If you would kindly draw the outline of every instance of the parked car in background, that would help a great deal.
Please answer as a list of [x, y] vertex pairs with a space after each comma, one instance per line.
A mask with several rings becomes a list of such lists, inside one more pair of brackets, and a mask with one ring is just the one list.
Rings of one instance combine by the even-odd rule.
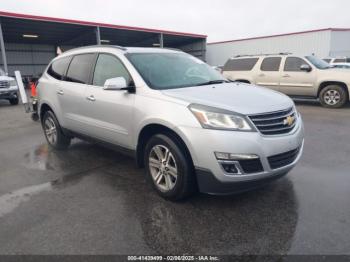
[[18, 89], [19, 91], [15, 78], [11, 77], [9, 77], [1, 68], [0, 70], [0, 99], [7, 100], [9, 101], [11, 105], [17, 105], [19, 102], [18, 93]]
[[331, 65], [346, 65], [350, 66], [350, 58], [346, 57], [341, 57], [343, 58], [324, 58], [323, 60]]
[[222, 73], [223, 66], [213, 66], [211, 67], [220, 73]]
[[114, 46], [97, 46], [74, 49], [66, 52], [54, 59], [40, 79], [37, 87], [39, 106], [39, 113], [44, 133], [49, 144], [54, 148], [63, 149], [68, 147], [72, 138], [76, 137], [96, 141], [117, 148], [134, 156], [138, 165], [145, 167], [146, 175], [156, 191], [164, 198], [178, 200], [187, 197], [198, 188], [201, 192], [219, 194], [225, 194], [250, 190], [276, 179], [288, 173], [298, 161], [303, 151], [304, 135], [302, 120], [292, 100], [286, 96], [263, 88], [240, 83], [231, 83], [220, 74], [202, 61], [188, 54], [178, 51], [161, 48], [126, 48]]
[[350, 69], [350, 62], [349, 64], [345, 63], [337, 63], [339, 64], [334, 64], [330, 66], [333, 68], [337, 68]]
[[230, 80], [254, 84], [266, 87], [286, 94], [294, 98], [313, 99], [318, 98], [323, 106], [331, 108], [338, 108], [343, 106], [349, 101], [350, 85], [350, 75], [348, 70], [333, 68], [326, 62], [314, 56], [300, 56], [289, 54], [273, 54], [269, 55], [238, 56], [229, 59], [226, 63], [223, 69], [223, 75]]

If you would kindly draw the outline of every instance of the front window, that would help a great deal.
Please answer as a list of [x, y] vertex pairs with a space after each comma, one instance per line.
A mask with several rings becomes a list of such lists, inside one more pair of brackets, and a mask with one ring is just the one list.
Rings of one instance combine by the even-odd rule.
[[305, 58], [315, 66], [316, 68], [321, 69], [327, 69], [331, 68], [329, 64], [323, 60], [318, 58], [314, 56], [306, 56]]
[[227, 81], [221, 76], [221, 74], [202, 61], [190, 55], [182, 53], [130, 53], [126, 55], [130, 61], [146, 82], [151, 88], [161, 90], [179, 88], [209, 84], [214, 83], [222, 83]]
[[301, 69], [301, 66], [307, 64], [304, 60], [298, 57], [287, 57], [285, 62], [284, 71], [297, 72], [303, 71]]

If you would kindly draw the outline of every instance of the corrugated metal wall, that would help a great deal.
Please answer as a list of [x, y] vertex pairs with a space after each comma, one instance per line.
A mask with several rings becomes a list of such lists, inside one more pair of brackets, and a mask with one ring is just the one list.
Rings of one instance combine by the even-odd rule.
[[[46, 45], [38, 45], [7, 43], [5, 43], [5, 47], [8, 64], [9, 75], [14, 75], [14, 71], [17, 70], [21, 71], [22, 76], [36, 76], [42, 73], [48, 64], [55, 56], [56, 51], [54, 46]], [[1, 67], [3, 68], [2, 57], [0, 56]]]
[[[43, 72], [47, 66], [50, 61], [56, 56], [56, 47], [52, 45], [33, 45], [27, 44], [5, 43], [6, 54], [7, 58], [8, 65], [9, 75], [14, 76], [14, 71], [19, 70], [23, 76], [37, 76]], [[205, 39], [196, 42], [179, 47], [180, 49], [193, 55], [205, 61], [206, 45]], [[60, 47], [63, 52], [76, 47], [74, 46], [62, 46]], [[2, 69], [3, 67], [2, 58], [0, 54], [0, 65]]]
[[330, 56], [332, 57], [345, 56], [350, 57], [350, 31], [332, 31], [331, 35], [331, 39]]
[[207, 44], [207, 62], [212, 65], [222, 65], [226, 62], [228, 58], [236, 55], [255, 54], [268, 53], [291, 52], [297, 54], [305, 55], [314, 53], [317, 56], [322, 58], [328, 56], [330, 52], [331, 38], [331, 30], [314, 32], [291, 35], [279, 36], [266, 38], [254, 39], [223, 43], [211, 44]]
[[183, 51], [186, 52], [204, 61], [206, 61], [206, 39], [204, 39], [193, 43], [178, 47]]

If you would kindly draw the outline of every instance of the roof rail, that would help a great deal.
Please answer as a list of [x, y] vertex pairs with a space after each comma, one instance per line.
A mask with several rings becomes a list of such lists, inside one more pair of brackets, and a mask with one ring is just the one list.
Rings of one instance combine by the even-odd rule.
[[87, 46], [83, 46], [70, 49], [64, 52], [64, 53], [67, 52], [78, 50], [92, 48], [97, 47], [101, 48], [99, 47], [110, 47], [119, 49], [125, 51], [127, 50], [127, 48], [122, 46], [114, 45], [91, 45]]
[[263, 54], [265, 53], [255, 54], [239, 55], [234, 56], [234, 58], [243, 57], [259, 56], [263, 56], [276, 55], [290, 55], [293, 53], [289, 52], [281, 52], [279, 53], [269, 53]]

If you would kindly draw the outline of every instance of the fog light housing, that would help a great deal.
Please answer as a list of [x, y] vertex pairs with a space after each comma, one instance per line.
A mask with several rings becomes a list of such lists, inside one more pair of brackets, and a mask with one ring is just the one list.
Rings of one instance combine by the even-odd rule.
[[239, 174], [239, 171], [235, 163], [221, 163], [221, 165], [223, 169], [226, 172], [224, 173], [231, 174]]

